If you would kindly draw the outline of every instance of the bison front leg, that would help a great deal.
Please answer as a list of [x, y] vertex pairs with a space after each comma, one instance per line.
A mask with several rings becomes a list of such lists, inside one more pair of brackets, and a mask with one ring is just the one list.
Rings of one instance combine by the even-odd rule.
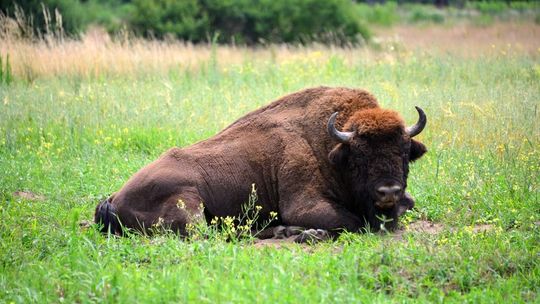
[[292, 201], [283, 202], [280, 207], [280, 211], [283, 223], [289, 226], [298, 226], [305, 229], [295, 229], [298, 235], [295, 239], [296, 242], [314, 242], [331, 239], [337, 236], [340, 232], [345, 231], [358, 232], [362, 226], [362, 220], [341, 206], [322, 198], [316, 199], [307, 199], [306, 197], [300, 198], [300, 197]]
[[311, 242], [311, 243], [330, 239], [335, 236], [335, 235], [326, 230], [320, 229], [307, 229], [302, 227], [296, 226], [289, 226], [279, 225], [279, 226], [268, 228], [263, 231], [257, 235], [257, 238], [262, 239], [288, 239], [294, 237], [294, 241], [298, 243], [306, 243]]
[[333, 238], [338, 235], [336, 234], [326, 230], [320, 229], [308, 229], [303, 231], [293, 240], [297, 243], [314, 243], [322, 241], [325, 241]]
[[278, 175], [279, 185], [279, 206], [280, 216], [284, 225], [289, 226], [297, 226], [305, 228], [296, 238], [297, 242], [325, 240], [336, 236], [343, 231], [357, 232], [361, 229], [363, 221], [349, 211], [343, 206], [323, 196], [327, 189], [326, 180], [320, 170], [318, 160], [307, 143], [298, 140], [285, 151], [286, 159], [281, 168]]

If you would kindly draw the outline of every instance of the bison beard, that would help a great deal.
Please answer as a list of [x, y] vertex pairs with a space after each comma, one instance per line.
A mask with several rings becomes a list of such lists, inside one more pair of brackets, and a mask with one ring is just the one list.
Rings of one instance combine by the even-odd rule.
[[124, 228], [144, 231], [157, 224], [161, 224], [183, 235], [187, 234], [186, 224], [208, 220], [216, 216], [238, 216], [249, 194], [251, 184], [257, 184], [261, 220], [268, 218], [270, 212], [278, 212], [275, 235], [298, 234], [296, 240], [300, 242], [337, 235], [341, 231], [379, 230], [383, 224], [388, 231], [396, 228], [398, 216], [415, 204], [406, 191], [409, 162], [420, 158], [426, 151], [425, 145], [411, 138], [421, 132], [426, 123], [425, 114], [418, 107], [419, 121], [411, 127], [405, 127], [403, 120], [396, 112], [380, 108], [375, 98], [368, 92], [356, 89], [319, 87], [290, 94], [241, 118], [213, 137], [182, 149], [173, 148], [135, 174], [119, 191], [96, 207], [95, 221], [103, 226], [102, 231], [120, 234]]

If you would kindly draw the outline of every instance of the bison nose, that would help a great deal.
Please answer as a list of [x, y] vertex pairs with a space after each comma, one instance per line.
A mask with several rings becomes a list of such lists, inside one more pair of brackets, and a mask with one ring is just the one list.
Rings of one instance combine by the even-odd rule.
[[398, 185], [384, 185], [386, 186], [381, 186], [376, 189], [377, 195], [379, 198], [379, 200], [385, 203], [393, 203], [397, 202], [399, 198], [401, 193], [402, 187]]

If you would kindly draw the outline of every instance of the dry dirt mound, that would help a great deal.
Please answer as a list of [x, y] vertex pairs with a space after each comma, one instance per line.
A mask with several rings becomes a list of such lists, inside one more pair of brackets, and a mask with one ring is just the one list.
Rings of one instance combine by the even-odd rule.
[[297, 236], [290, 236], [292, 237], [281, 239], [259, 239], [255, 240], [254, 245], [256, 247], [260, 247], [271, 246], [276, 248], [280, 248], [289, 244], [294, 244], [294, 238]]
[[28, 200], [42, 201], [46, 198], [42, 195], [37, 194], [30, 191], [16, 191], [11, 194], [15, 197], [16, 197]]

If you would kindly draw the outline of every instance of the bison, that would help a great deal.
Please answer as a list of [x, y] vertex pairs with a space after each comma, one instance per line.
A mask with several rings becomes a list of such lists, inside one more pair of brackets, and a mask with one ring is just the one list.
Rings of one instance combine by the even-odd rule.
[[238, 216], [250, 192], [252, 183], [256, 185], [261, 218], [267, 218], [272, 211], [279, 215], [273, 224], [281, 228], [290, 226], [303, 227], [289, 231], [298, 231], [297, 242], [324, 236], [334, 236], [343, 231], [357, 232], [366, 229], [378, 230], [383, 226], [390, 230], [395, 228], [400, 214], [415, 203], [406, 192], [409, 163], [419, 158], [427, 151], [425, 145], [412, 138], [424, 130], [427, 115], [416, 106], [420, 118], [416, 124], [407, 128], [397, 112], [381, 108], [375, 97], [365, 90], [346, 88], [316, 87], [290, 94], [244, 116], [214, 136], [188, 147], [171, 149], [133, 175], [121, 189], [96, 207], [95, 222], [102, 224], [102, 231], [120, 234], [126, 228], [144, 231], [156, 224], [162, 224], [185, 236], [188, 232], [186, 226], [196, 221], [209, 221], [215, 217]]

